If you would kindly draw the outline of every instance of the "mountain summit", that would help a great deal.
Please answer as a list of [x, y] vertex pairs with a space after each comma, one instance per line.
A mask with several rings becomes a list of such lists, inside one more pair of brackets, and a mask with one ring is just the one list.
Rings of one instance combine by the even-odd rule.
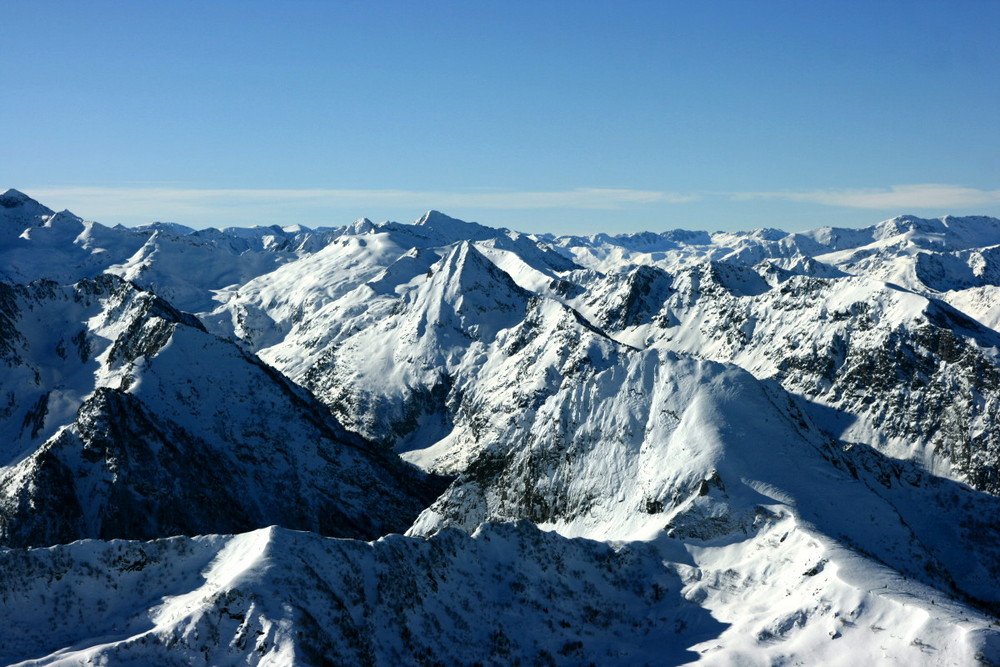
[[44, 224], [55, 212], [23, 193], [14, 189], [9, 189], [0, 196], [0, 233], [6, 241], [19, 235], [25, 228]]

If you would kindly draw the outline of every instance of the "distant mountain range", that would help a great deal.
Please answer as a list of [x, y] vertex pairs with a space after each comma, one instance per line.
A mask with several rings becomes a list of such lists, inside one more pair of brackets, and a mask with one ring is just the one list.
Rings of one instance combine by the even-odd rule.
[[107, 228], [9, 189], [0, 200], [0, 533], [0, 662], [22, 664], [686, 664], [1000, 664], [1000, 219], [897, 217], [864, 229], [562, 236], [524, 234], [461, 221], [432, 210], [412, 224], [360, 220], [338, 228], [266, 227], [195, 230], [173, 223]]

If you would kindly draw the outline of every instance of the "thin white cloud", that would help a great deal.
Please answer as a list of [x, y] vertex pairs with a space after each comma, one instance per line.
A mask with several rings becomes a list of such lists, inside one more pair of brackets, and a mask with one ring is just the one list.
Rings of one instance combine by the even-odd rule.
[[318, 225], [341, 223], [340, 212], [349, 211], [351, 216], [395, 214], [405, 210], [415, 215], [430, 208], [459, 213], [475, 210], [630, 210], [699, 201], [743, 201], [762, 200], [800, 202], [824, 206], [907, 212], [930, 210], [946, 212], [1000, 207], [1000, 190], [985, 190], [949, 184], [917, 184], [867, 189], [833, 189], [804, 191], [708, 192], [679, 193], [666, 191], [604, 188], [584, 188], [556, 191], [509, 191], [486, 189], [453, 192], [392, 189], [202, 189], [160, 186], [107, 187], [52, 187], [26, 188], [27, 193], [52, 208], [66, 208], [99, 222], [133, 224], [155, 220], [179, 221], [186, 224], [223, 226], [234, 225], [304, 223]]
[[872, 189], [820, 190], [802, 192], [749, 192], [727, 193], [729, 197], [738, 200], [771, 199], [811, 203], [829, 206], [902, 211], [916, 209], [956, 209], [1000, 205], [1000, 189], [986, 190], [947, 184], [912, 184], [892, 186], [888, 188]]
[[194, 211], [209, 208], [218, 208], [291, 204], [305, 204], [335, 208], [392, 206], [418, 209], [437, 208], [536, 209], [615, 209], [637, 205], [694, 201], [698, 196], [646, 190], [586, 188], [562, 191], [478, 191], [456, 192], [398, 190], [304, 189], [196, 189], [164, 187], [44, 187], [30, 190], [28, 194], [42, 201], [71, 202], [66, 207], [84, 210], [93, 205], [100, 205], [104, 209], [111, 207], [120, 211], [152, 209], [159, 205], [163, 211]]

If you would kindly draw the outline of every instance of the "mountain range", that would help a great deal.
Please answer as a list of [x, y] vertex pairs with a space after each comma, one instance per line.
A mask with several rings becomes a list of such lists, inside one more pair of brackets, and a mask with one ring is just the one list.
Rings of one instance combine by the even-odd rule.
[[432, 210], [411, 224], [362, 220], [334, 228], [266, 227], [195, 230], [173, 223], [107, 227], [8, 190], [0, 202], [0, 562], [0, 662], [15, 664], [821, 664], [1000, 664], [1000, 219], [896, 217], [864, 229], [700, 231], [581, 236], [527, 234], [465, 222]]

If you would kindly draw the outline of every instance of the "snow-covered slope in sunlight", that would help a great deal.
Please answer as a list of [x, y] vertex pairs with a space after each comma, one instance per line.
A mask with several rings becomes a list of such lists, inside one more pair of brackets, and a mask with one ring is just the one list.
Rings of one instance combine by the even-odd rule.
[[[607, 665], [682, 664], [701, 657], [707, 664], [792, 660], [806, 657], [855, 664], [876, 664], [887, 654], [909, 664], [961, 665], [996, 655], [996, 638], [985, 619], [943, 600], [932, 616], [912, 594], [919, 589], [885, 575], [885, 590], [862, 592], [841, 580], [865, 574], [814, 562], [816, 545], [782, 541], [783, 569], [817, 571], [801, 577], [818, 595], [816, 613], [827, 617], [822, 625], [805, 624], [807, 617], [792, 616], [758, 630], [761, 641], [754, 647], [730, 625], [710, 617], [695, 601], [707, 587], [717, 587], [736, 598], [738, 581], [732, 576], [685, 585], [677, 571], [691, 569], [664, 562], [654, 545], [636, 544], [615, 548], [591, 541], [566, 539], [523, 524], [481, 526], [473, 536], [448, 530], [426, 541], [394, 535], [371, 543], [337, 540], [272, 528], [241, 535], [134, 542], [84, 542], [49, 549], [0, 551], [0, 594], [9, 601], [0, 611], [6, 632], [0, 642], [0, 659], [18, 664], [241, 664], [286, 666], [304, 664], [577, 664], [597, 661]], [[787, 606], [781, 581], [770, 581], [770, 598], [758, 599], [745, 615], [763, 616], [767, 607]], [[793, 651], [778, 640], [783, 635], [794, 635]]]
[[[653, 540], [668, 560], [678, 563], [688, 598], [698, 601], [731, 627], [699, 648], [722, 663], [763, 658], [813, 661], [841, 650], [830, 643], [848, 632], [871, 648], [884, 626], [877, 620], [883, 612], [893, 616], [894, 634], [912, 633], [915, 664], [965, 663], [970, 657], [957, 658], [955, 639], [928, 638], [939, 631], [909, 625], [901, 616], [947, 627], [972, 614], [996, 614], [1000, 607], [1000, 500], [887, 458], [867, 446], [831, 443], [796, 401], [776, 386], [767, 387], [735, 367], [648, 352], [619, 353], [618, 358], [599, 358], [591, 347], [590, 368], [564, 373], [561, 389], [535, 409], [500, 397], [477, 406], [483, 422], [505, 423], [494, 418], [504, 404], [514, 407], [507, 430], [481, 436], [485, 443], [453, 484], [416, 522], [410, 534], [430, 535], [448, 525], [474, 530], [481, 522], [527, 518], [562, 534], [604, 540]], [[980, 632], [998, 640], [994, 632], [980, 624]], [[873, 604], [891, 611], [873, 613]]]
[[[1000, 552], [992, 540], [1000, 536], [1000, 499], [921, 473], [913, 465], [897, 467], [864, 445], [837, 445], [810, 419], [794, 399], [776, 386], [768, 387], [736, 367], [647, 352], [625, 352], [575, 343], [587, 356], [572, 351], [563, 366], [560, 387], [534, 406], [514, 403], [500, 392], [481, 396], [474, 415], [490, 415], [478, 432], [479, 450], [447, 492], [423, 513], [410, 532], [423, 535], [452, 524], [472, 531], [479, 522], [525, 518], [566, 533], [600, 539], [646, 539], [664, 529], [678, 537], [705, 539], [736, 533], [744, 536], [757, 525], [792, 512], [832, 538], [877, 556], [880, 561], [943, 590], [981, 599], [1000, 610]], [[961, 526], [967, 511], [982, 519], [974, 528]], [[951, 552], [948, 545], [966, 544], [976, 555]], [[499, 418], [505, 405], [518, 405], [508, 419]], [[872, 521], [871, 527], [855, 523], [860, 515]]]
[[581, 311], [603, 324], [613, 337], [639, 347], [652, 346], [736, 363], [762, 379], [778, 379], [786, 389], [835, 409], [845, 418], [823, 425], [835, 436], [869, 443], [894, 456], [921, 460], [931, 469], [995, 493], [1000, 489], [1000, 377], [998, 365], [999, 335], [938, 300], [862, 277], [820, 278], [795, 275], [765, 267], [752, 268], [716, 263], [688, 268], [672, 276], [647, 266], [600, 281], [580, 299]]
[[242, 284], [262, 274], [271, 272], [296, 255], [287, 252], [243, 250], [238, 253], [227, 247], [220, 248], [218, 244], [201, 242], [195, 234], [178, 235], [156, 229], [133, 254], [123, 261], [107, 267], [106, 272], [118, 275], [156, 293], [189, 312], [201, 313], [213, 310], [217, 305], [214, 297], [217, 290]]
[[428, 541], [394, 535], [372, 543], [327, 539], [273, 527], [233, 537], [178, 538], [151, 542], [84, 542], [48, 549], [0, 551], [0, 618], [6, 630], [0, 641], [0, 662], [23, 664], [209, 664], [292, 665], [311, 664], [573, 664], [598, 659], [604, 664], [681, 664], [698, 656], [686, 648], [715, 635], [722, 626], [697, 605], [681, 598], [681, 580], [651, 546], [640, 544], [617, 549], [586, 540], [568, 540], [523, 524], [482, 526], [472, 537], [458, 531], [443, 532]]

